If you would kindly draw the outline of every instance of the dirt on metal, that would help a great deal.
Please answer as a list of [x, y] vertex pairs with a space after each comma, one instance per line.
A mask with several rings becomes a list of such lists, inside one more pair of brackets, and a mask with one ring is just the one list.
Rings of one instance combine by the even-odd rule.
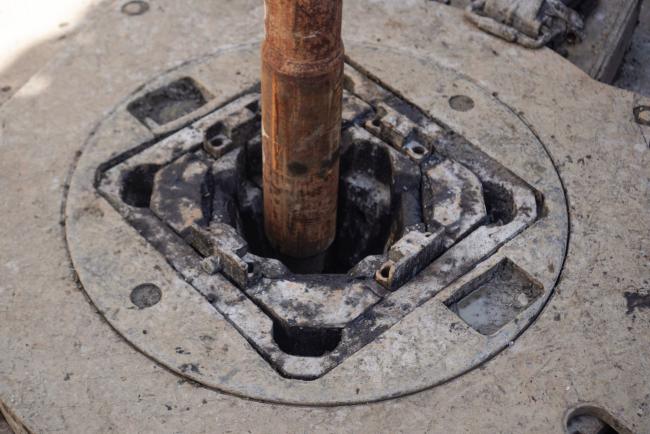
[[266, 36], [262, 51], [262, 98], [265, 230], [271, 244], [283, 254], [298, 258], [305, 258], [319, 255], [329, 247], [335, 238], [339, 173], [342, 97], [343, 59], [344, 48], [341, 38], [342, 0], [266, 0]]

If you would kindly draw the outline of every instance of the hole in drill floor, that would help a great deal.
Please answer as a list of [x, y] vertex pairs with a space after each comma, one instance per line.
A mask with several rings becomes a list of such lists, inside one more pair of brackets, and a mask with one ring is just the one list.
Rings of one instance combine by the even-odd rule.
[[127, 110], [142, 123], [149, 127], [152, 120], [156, 125], [164, 125], [180, 118], [198, 109], [207, 103], [207, 101], [212, 97], [191, 78], [185, 77], [173, 82], [168, 85], [147, 94], [128, 105]]
[[593, 405], [586, 405], [573, 410], [568, 416], [566, 424], [566, 434], [631, 434], [632, 431], [626, 428], [605, 410]]
[[484, 198], [487, 214], [488, 223], [499, 226], [505, 225], [513, 221], [516, 216], [516, 208], [512, 193], [505, 188], [497, 184], [489, 182], [483, 182], [483, 188]]
[[321, 357], [335, 350], [341, 341], [342, 337], [342, 330], [337, 328], [321, 328], [290, 326], [283, 324], [276, 320], [273, 326], [273, 338], [282, 351], [290, 355], [302, 357]]
[[504, 259], [491, 269], [459, 290], [454, 298], [446, 303], [448, 307], [469, 325], [483, 335], [492, 335], [514, 319], [522, 312], [537, 300], [543, 293], [543, 287], [531, 278], [520, 268], [509, 259]]
[[150, 204], [153, 188], [155, 176], [160, 167], [156, 165], [147, 164], [135, 167], [125, 174], [122, 180], [121, 197], [124, 202], [129, 205], [138, 208], [147, 208]]
[[[324, 273], [329, 274], [344, 274], [367, 256], [384, 254], [391, 238], [396, 238], [394, 233], [402, 230], [392, 211], [395, 203], [391, 189], [392, 170], [387, 150], [368, 142], [360, 142], [350, 147], [341, 157], [341, 170], [336, 238], [326, 253], [318, 257], [303, 259], [288, 258], [275, 251], [270, 245], [263, 230], [262, 191], [256, 180], [261, 179], [261, 147], [249, 148], [247, 158], [249, 162], [246, 173], [249, 179], [244, 188], [244, 194], [239, 194], [239, 210], [242, 231], [252, 253], [264, 257], [270, 257], [278, 259], [294, 272], [300, 274]], [[254, 205], [250, 203], [251, 198], [258, 202]]]
[[580, 415], [572, 418], [569, 422], [567, 428], [567, 434], [620, 434], [609, 425], [595, 416], [587, 415]]

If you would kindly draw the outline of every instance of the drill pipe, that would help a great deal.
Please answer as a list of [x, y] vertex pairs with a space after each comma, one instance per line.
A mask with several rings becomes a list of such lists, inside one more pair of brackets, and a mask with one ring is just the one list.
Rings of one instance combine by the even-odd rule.
[[297, 258], [307, 258], [322, 254], [333, 242], [336, 230], [337, 201], [338, 197], [344, 51], [341, 35], [342, 11], [342, 0], [266, 0], [265, 38], [262, 49], [262, 117], [264, 203], [265, 232], [274, 248], [284, 255]]

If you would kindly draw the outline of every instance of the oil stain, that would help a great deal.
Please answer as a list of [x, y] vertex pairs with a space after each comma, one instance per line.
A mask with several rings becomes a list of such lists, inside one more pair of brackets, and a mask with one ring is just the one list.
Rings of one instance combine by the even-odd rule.
[[624, 296], [627, 302], [627, 310], [626, 314], [630, 315], [637, 309], [639, 310], [650, 309], [650, 294], [643, 294], [636, 292], [628, 292], [630, 291], [624, 293]]

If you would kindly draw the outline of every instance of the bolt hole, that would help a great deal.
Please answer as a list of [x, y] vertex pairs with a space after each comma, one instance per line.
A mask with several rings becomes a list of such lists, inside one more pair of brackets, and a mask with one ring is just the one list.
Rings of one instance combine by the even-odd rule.
[[465, 95], [457, 95], [449, 98], [449, 104], [451, 108], [457, 111], [464, 112], [470, 111], [474, 108], [475, 104], [473, 99]]
[[281, 350], [287, 354], [300, 357], [321, 357], [335, 350], [341, 341], [342, 337], [342, 330], [337, 328], [320, 328], [289, 326], [285, 325], [278, 321], [274, 321], [273, 330], [273, 338]]
[[158, 165], [147, 164], [135, 167], [124, 175], [122, 180], [121, 197], [124, 202], [131, 206], [139, 208], [145, 208], [149, 207], [152, 194], [155, 175], [159, 169]]
[[426, 153], [426, 149], [422, 146], [416, 146], [412, 148], [413, 152], [418, 155], [423, 155]]
[[147, 12], [151, 8], [147, 2], [139, 0], [134, 1], [130, 1], [124, 4], [120, 11], [126, 15], [132, 16], [136, 16], [141, 15]]
[[220, 121], [206, 130], [205, 135], [205, 140], [211, 145], [215, 147], [221, 146], [223, 143], [223, 136], [224, 126]]
[[254, 273], [255, 269], [255, 265], [256, 264], [248, 262], [250, 263], [247, 263], [247, 273], [250, 275]]
[[372, 124], [372, 125], [376, 127], [380, 127], [381, 126], [381, 122], [380, 119], [377, 118], [373, 119]]
[[392, 265], [385, 265], [381, 268], [380, 275], [382, 278], [387, 280], [390, 277], [392, 269]]
[[131, 291], [130, 298], [131, 302], [140, 309], [143, 309], [151, 307], [159, 303], [162, 297], [162, 292], [158, 286], [151, 284], [143, 284], [136, 287]]

